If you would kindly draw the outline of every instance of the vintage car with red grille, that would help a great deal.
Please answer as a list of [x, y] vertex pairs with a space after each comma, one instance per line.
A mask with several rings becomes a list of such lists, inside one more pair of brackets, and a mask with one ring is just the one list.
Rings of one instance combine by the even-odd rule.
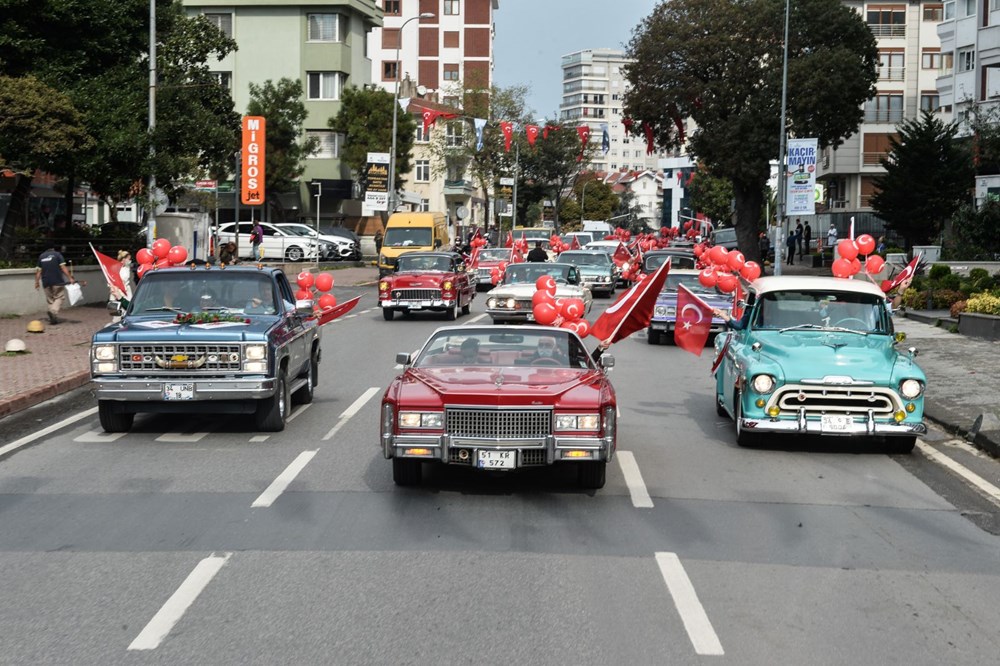
[[606, 466], [616, 451], [616, 395], [606, 373], [615, 364], [612, 355], [604, 354], [596, 364], [581, 339], [573, 332], [562, 328], [532, 326], [445, 327], [435, 331], [416, 354], [400, 353], [395, 360], [404, 367], [384, 393], [381, 404], [380, 443], [385, 458], [392, 460], [394, 481], [398, 485], [419, 485], [425, 464], [433, 463], [503, 472], [532, 467], [567, 464], [576, 465], [580, 486], [593, 489], [604, 487]]
[[484, 290], [493, 289], [492, 272], [494, 268], [500, 269], [501, 276], [503, 271], [500, 267], [523, 261], [521, 254], [516, 252], [511, 248], [497, 247], [499, 248], [484, 248], [479, 251], [473, 268], [478, 276], [477, 289]]
[[395, 312], [399, 311], [406, 315], [423, 311], [445, 312], [448, 319], [455, 320], [460, 309], [462, 314], [469, 314], [471, 303], [475, 296], [475, 282], [467, 271], [462, 255], [451, 252], [431, 252], [415, 251], [400, 255], [392, 273], [381, 278], [379, 282], [379, 303], [385, 320], [392, 320]]

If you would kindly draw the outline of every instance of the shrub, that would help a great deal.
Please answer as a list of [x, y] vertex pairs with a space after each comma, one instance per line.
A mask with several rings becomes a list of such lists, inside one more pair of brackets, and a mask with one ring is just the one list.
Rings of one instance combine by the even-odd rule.
[[992, 277], [987, 274], [987, 275], [979, 277], [973, 280], [972, 284], [974, 292], [983, 292], [988, 291], [996, 287], [996, 281]]
[[[963, 299], [963, 295], [958, 290], [942, 289], [931, 290], [932, 303], [930, 309], [949, 309], [955, 303]], [[920, 292], [911, 287], [906, 290], [903, 295], [902, 302], [907, 308], [915, 310], [922, 310], [928, 308], [927, 298], [929, 293], [925, 290]]]
[[956, 302], [951, 306], [950, 311], [950, 316], [953, 318], [957, 318], [960, 313], [966, 310], [967, 301], [961, 300]]
[[935, 281], [932, 277], [933, 288], [938, 289], [944, 289], [956, 291], [960, 290], [962, 281], [961, 277], [955, 274], [948, 273]]
[[985, 269], [976, 267], [970, 270], [969, 275], [969, 280], [975, 281], [980, 279], [989, 277], [989, 272]]
[[952, 274], [949, 266], [942, 264], [935, 264], [931, 266], [929, 273], [929, 278], [933, 281], [938, 281]]
[[1000, 316], [1000, 297], [990, 294], [977, 294], [969, 299], [968, 299], [965, 312], [996, 315]]
[[918, 275], [914, 277], [911, 283], [911, 288], [917, 291], [926, 291], [928, 287], [928, 281], [926, 277]]

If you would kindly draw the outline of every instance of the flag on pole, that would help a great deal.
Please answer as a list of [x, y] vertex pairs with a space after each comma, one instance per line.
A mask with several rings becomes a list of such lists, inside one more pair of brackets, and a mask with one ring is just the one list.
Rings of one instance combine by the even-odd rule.
[[731, 333], [726, 336], [725, 341], [716, 358], [713, 362], [710, 373], [713, 377], [724, 359], [730, 345], [731, 341], [734, 336]]
[[[122, 262], [97, 251], [92, 244], [88, 244], [97, 259], [113, 296], [118, 297], [126, 295], [127, 291], [126, 287], [120, 273], [123, 266]], [[116, 294], [116, 290], [121, 294]]]
[[706, 303], [681, 283], [678, 288], [676, 319], [674, 337], [676, 345], [696, 355], [700, 356], [704, 348], [710, 332], [713, 316], [713, 309]]
[[850, 221], [849, 234], [848, 238], [851, 240], [855, 240], [855, 220], [854, 216], [851, 216]]
[[476, 268], [478, 264], [480, 250], [480, 246], [477, 244], [472, 247], [471, 253], [466, 263], [469, 268]]
[[508, 248], [512, 248], [514, 245], [514, 241], [512, 231], [508, 231], [504, 244], [504, 247]]
[[610, 144], [609, 127], [607, 123], [601, 123], [602, 137], [602, 149], [605, 155], [609, 152], [610, 148]]
[[361, 296], [358, 296], [345, 302], [320, 311], [316, 316], [318, 325], [322, 326], [334, 320], [350, 311], [360, 300]]
[[622, 242], [620, 242], [618, 247], [611, 258], [618, 267], [622, 267], [624, 263], [632, 260], [633, 256], [628, 250]]
[[573, 250], [577, 250], [581, 249], [581, 245], [580, 245], [578, 236], [574, 235], [571, 242], [569, 249]]
[[594, 323], [591, 329], [591, 335], [602, 341], [609, 340], [613, 343], [649, 326], [657, 298], [664, 286], [671, 263], [670, 258], [655, 271], [634, 285], [620, 296]]
[[883, 288], [883, 293], [888, 293], [900, 287], [904, 290], [908, 287], [914, 276], [922, 254], [915, 256], [904, 269], [889, 282], [888, 286]]

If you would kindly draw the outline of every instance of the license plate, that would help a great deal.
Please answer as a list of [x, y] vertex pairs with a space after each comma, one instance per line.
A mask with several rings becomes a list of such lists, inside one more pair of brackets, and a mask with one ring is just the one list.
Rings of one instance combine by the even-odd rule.
[[536, 319], [535, 318], [532, 312], [528, 312], [526, 316], [527, 321], [533, 321]]
[[845, 432], [849, 431], [853, 421], [852, 417], [844, 415], [821, 415], [821, 428], [823, 432]]
[[187, 383], [183, 384], [165, 384], [163, 396], [165, 400], [192, 400], [194, 397], [194, 387], [192, 383]]
[[479, 450], [478, 456], [477, 466], [482, 469], [514, 469], [516, 466], [516, 450], [497, 451], [489, 450], [490, 451]]

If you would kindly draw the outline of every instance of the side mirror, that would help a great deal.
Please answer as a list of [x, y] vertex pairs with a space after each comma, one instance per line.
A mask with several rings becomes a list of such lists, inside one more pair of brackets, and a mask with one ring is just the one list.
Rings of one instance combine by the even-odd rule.
[[301, 299], [295, 301], [295, 310], [297, 314], [304, 315], [309, 315], [313, 314], [314, 302], [312, 299]]
[[608, 370], [615, 366], [615, 360], [614, 356], [606, 353], [600, 357], [600, 364], [603, 369]]
[[396, 363], [400, 365], [406, 366], [410, 365], [411, 361], [411, 357], [410, 353], [406, 352], [397, 352], [395, 359]]
[[119, 301], [112, 300], [108, 302], [106, 308], [108, 313], [115, 316], [120, 316], [124, 313], [124, 309]]

